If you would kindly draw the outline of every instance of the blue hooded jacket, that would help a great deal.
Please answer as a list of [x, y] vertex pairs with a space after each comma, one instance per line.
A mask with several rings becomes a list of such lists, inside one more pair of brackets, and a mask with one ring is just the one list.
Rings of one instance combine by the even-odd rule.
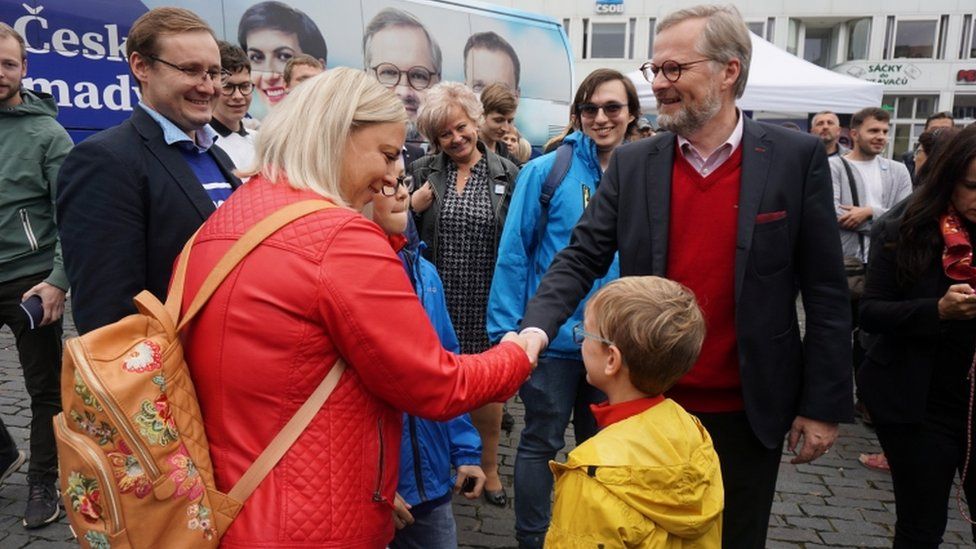
[[[400, 456], [399, 481], [397, 491], [404, 500], [414, 508], [410, 511], [416, 515], [424, 511], [424, 503], [431, 503], [429, 510], [449, 499], [454, 484], [450, 468], [465, 465], [480, 465], [481, 451], [481, 440], [468, 415], [464, 414], [446, 422], [437, 422], [404, 414]], [[458, 340], [446, 308], [442, 283], [434, 265], [421, 256], [425, 245], [420, 239], [411, 218], [406, 233], [408, 242], [398, 254], [422, 304], [445, 349], [454, 353], [460, 353]]]
[[[487, 326], [491, 342], [499, 341], [506, 332], [517, 330], [528, 302], [536, 292], [543, 276], [557, 253], [569, 244], [570, 237], [589, 200], [595, 193], [602, 174], [595, 144], [590, 138], [580, 131], [574, 131], [563, 140], [573, 145], [573, 158], [569, 171], [551, 198], [546, 229], [532, 251], [533, 242], [539, 237], [537, 224], [541, 215], [540, 197], [543, 185], [555, 162], [556, 152], [551, 152], [527, 163], [520, 171], [502, 235], [488, 303]], [[580, 346], [573, 341], [572, 328], [577, 323], [582, 322], [586, 301], [593, 293], [607, 283], [619, 277], [619, 259], [616, 255], [606, 276], [594, 282], [591, 291], [568, 320], [560, 328], [557, 336], [549, 344], [545, 355], [560, 358], [581, 360]]]

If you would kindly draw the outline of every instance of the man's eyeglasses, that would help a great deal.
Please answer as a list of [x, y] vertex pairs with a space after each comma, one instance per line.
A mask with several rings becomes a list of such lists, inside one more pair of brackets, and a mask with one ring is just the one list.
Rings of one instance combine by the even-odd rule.
[[413, 179], [411, 175], [401, 175], [396, 178], [396, 184], [392, 186], [383, 185], [380, 190], [380, 193], [384, 196], [391, 197], [395, 195], [400, 186], [404, 186], [408, 192], [411, 190]]
[[576, 344], [582, 344], [585, 338], [589, 338], [604, 344], [607, 345], [613, 345], [613, 342], [596, 334], [592, 334], [584, 330], [582, 323], [577, 323], [573, 328], [573, 339]]
[[208, 69], [184, 67], [164, 60], [154, 55], [147, 55], [146, 57], [170, 67], [181, 72], [192, 80], [196, 80], [205, 82], [208, 76], [210, 81], [218, 84], [223, 73], [220, 69]]
[[670, 82], [674, 83], [679, 80], [683, 71], [687, 68], [693, 65], [710, 60], [711, 59], [701, 59], [684, 63], [679, 63], [673, 60], [666, 60], [659, 66], [649, 61], [644, 63], [639, 69], [647, 81], [652, 83], [659, 72], [663, 72], [664, 78]]
[[404, 74], [406, 74], [408, 86], [417, 91], [420, 91], [428, 88], [435, 83], [435, 77], [439, 77], [439, 74], [432, 72], [426, 68], [421, 66], [415, 66], [405, 71], [400, 70], [397, 66], [390, 63], [381, 63], [371, 68], [375, 73], [377, 81], [383, 85], [391, 88], [399, 85]]
[[253, 91], [253, 83], [250, 81], [246, 81], [238, 84], [225, 83], [221, 85], [221, 94], [229, 97], [234, 95], [236, 91], [240, 91], [242, 96], [250, 95]]
[[619, 115], [627, 105], [614, 102], [613, 102], [602, 105], [598, 105], [590, 103], [585, 103], [578, 106], [577, 109], [581, 116], [585, 118], [595, 118], [601, 109], [608, 118], [613, 118]]

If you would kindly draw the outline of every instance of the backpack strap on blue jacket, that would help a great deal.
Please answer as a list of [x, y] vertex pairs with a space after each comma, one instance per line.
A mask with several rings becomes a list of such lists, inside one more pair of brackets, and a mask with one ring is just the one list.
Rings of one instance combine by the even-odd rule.
[[540, 242], [547, 226], [550, 202], [557, 189], [565, 178], [571, 166], [573, 158], [573, 143], [564, 142], [556, 149], [555, 160], [544, 182], [539, 200], [541, 207], [541, 214], [537, 224], [537, 234], [531, 251], [533, 252]]

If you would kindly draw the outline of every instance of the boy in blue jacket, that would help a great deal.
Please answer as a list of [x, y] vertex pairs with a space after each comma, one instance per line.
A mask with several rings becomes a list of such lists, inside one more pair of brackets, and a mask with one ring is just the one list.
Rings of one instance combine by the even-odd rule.
[[[485, 476], [480, 467], [481, 440], [467, 413], [446, 422], [437, 422], [404, 414], [396, 508], [394, 516], [397, 531], [390, 547], [394, 549], [452, 549], [457, 547], [456, 527], [451, 504], [451, 495], [465, 489], [464, 495], [470, 499], [478, 498], [483, 488]], [[391, 238], [407, 274], [445, 349], [456, 354], [461, 351], [447, 311], [441, 281], [433, 264], [422, 257], [423, 246], [407, 208], [407, 185], [402, 176], [395, 188], [386, 187], [374, 197], [372, 218]], [[456, 479], [451, 476], [452, 465], [457, 472]]]

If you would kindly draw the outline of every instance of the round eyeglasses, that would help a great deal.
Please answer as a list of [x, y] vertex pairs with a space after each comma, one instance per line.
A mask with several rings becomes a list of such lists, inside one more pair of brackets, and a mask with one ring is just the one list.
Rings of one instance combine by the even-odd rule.
[[376, 77], [377, 81], [383, 85], [391, 88], [400, 85], [404, 73], [407, 77], [407, 82], [410, 88], [419, 91], [426, 89], [433, 85], [440, 74], [433, 72], [422, 66], [414, 66], [404, 71], [399, 69], [397, 66], [391, 63], [382, 63], [372, 67]]
[[706, 58], [684, 63], [679, 63], [673, 60], [666, 60], [660, 66], [648, 61], [641, 65], [640, 70], [647, 81], [652, 83], [659, 72], [662, 72], [665, 79], [670, 82], [675, 83], [680, 79], [682, 73], [687, 67], [710, 60]]

